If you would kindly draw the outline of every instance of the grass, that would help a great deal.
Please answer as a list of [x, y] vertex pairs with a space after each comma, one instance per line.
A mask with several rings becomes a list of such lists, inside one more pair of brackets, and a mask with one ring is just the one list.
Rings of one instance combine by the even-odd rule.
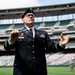
[[[75, 70], [74, 72], [70, 72], [70, 71], [69, 67], [47, 67], [48, 71], [48, 75], [75, 75]], [[13, 70], [13, 67], [0, 67], [0, 75], [14, 75], [12, 74]]]
[[48, 67], [48, 75], [75, 75], [75, 72], [70, 72], [70, 71], [69, 67]]
[[0, 67], [0, 75], [14, 75], [12, 74], [13, 70], [13, 67]]

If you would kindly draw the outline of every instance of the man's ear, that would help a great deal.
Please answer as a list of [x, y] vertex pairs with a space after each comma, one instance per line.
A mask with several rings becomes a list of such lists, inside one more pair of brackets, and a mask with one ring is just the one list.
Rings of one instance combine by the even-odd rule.
[[24, 19], [22, 18], [23, 23], [24, 21]]

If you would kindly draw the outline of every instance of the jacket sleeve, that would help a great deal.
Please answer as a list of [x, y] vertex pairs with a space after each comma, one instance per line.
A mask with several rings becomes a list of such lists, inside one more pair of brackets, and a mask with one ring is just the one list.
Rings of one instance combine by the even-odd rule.
[[8, 40], [9, 40], [9, 38], [7, 39], [6, 40], [4, 44], [4, 49], [7, 50], [11, 50], [15, 49], [15, 41], [13, 44], [9, 44]]

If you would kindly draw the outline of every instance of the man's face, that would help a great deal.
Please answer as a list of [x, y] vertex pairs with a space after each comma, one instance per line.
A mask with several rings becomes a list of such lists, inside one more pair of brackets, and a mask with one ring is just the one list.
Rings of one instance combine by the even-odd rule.
[[24, 17], [23, 19], [22, 17], [22, 21], [27, 25], [33, 26], [34, 22], [34, 14], [32, 13], [27, 13]]

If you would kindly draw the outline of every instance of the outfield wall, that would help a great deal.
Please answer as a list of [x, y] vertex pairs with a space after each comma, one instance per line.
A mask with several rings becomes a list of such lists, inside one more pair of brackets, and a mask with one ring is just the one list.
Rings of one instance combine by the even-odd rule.
[[[68, 50], [70, 49], [66, 50], [70, 52], [66, 52], [52, 53], [46, 52], [45, 56], [46, 54], [46, 58], [47, 64], [49, 66], [69, 66], [69, 60], [71, 59], [68, 59], [72, 57], [74, 60], [74, 64], [75, 62], [75, 54], [74, 49], [72, 49]], [[15, 55], [15, 51], [0, 51], [0, 67], [3, 66], [13, 66], [14, 62]], [[66, 60], [66, 61], [65, 62], [65, 60]]]

